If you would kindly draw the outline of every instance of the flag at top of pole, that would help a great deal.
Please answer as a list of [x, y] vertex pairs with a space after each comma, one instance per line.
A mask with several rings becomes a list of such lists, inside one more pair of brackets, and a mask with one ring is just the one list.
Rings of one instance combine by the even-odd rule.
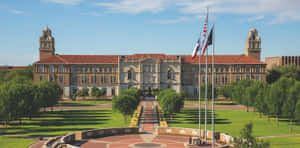
[[[198, 51], [201, 50], [200, 47], [200, 41], [201, 43], [200, 39], [201, 38], [199, 38], [195, 46], [193, 51], [192, 58], [193, 60], [196, 56]], [[201, 36], [201, 35], [200, 34], [200, 36]], [[200, 52], [201, 54], [201, 51]]]
[[201, 53], [202, 56], [205, 52], [207, 48], [207, 46], [208, 46], [212, 45], [213, 41], [213, 35], [214, 29], [214, 25], [213, 25], [210, 32], [205, 45], [202, 51], [202, 55]]
[[193, 60], [197, 55], [198, 50], [201, 54], [202, 45], [205, 44], [204, 43], [206, 36], [208, 21], [208, 7], [207, 9], [207, 13], [206, 18], [203, 29], [203, 38], [202, 43], [201, 45], [201, 34], [200, 32], [200, 36], [193, 51], [192, 58]]

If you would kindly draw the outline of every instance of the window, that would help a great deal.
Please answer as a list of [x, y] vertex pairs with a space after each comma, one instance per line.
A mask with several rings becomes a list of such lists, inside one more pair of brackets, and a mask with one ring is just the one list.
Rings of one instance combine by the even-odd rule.
[[116, 81], [116, 77], [115, 76], [111, 76], [111, 83], [115, 83]]
[[39, 68], [39, 72], [44, 72], [44, 65], [40, 65]]
[[55, 66], [51, 65], [49, 67], [50, 72], [54, 72], [54, 67]]
[[154, 63], [152, 66], [152, 72], [153, 72], [157, 71], [155, 70], [156, 68]]
[[246, 68], [246, 72], [250, 72], [250, 67], [248, 65]]
[[173, 75], [174, 75], [172, 70], [170, 69], [169, 68], [167, 75], [167, 79], [169, 80], [173, 80]]
[[224, 71], [224, 67], [222, 65], [221, 70], [222, 74]]
[[205, 70], [204, 71], [205, 67], [201, 67], [201, 72], [204, 72]]
[[64, 72], [64, 67], [65, 66], [61, 65], [59, 67], [59, 72]]
[[236, 72], [240, 72], [241, 70], [241, 69], [238, 65], [236, 68]]
[[225, 84], [225, 76], [222, 76], [222, 84]]
[[90, 70], [88, 71], [93, 72], [93, 67], [90, 67]]
[[97, 66], [95, 66], [95, 72], [99, 72], [99, 70]]
[[228, 83], [228, 79], [226, 75], [224, 79], [226, 80], [224, 80], [226, 85]]
[[216, 67], [215, 71], [216, 70], [215, 72], [219, 72], [219, 67]]
[[240, 81], [241, 79], [241, 77], [240, 76], [236, 76], [236, 81]]
[[40, 79], [41, 82], [44, 78], [41, 74]]
[[85, 68], [85, 72], [87, 73], [88, 72], [88, 68], [86, 66]]
[[256, 80], [260, 80], [260, 76], [256, 76]]
[[101, 82], [102, 84], [105, 83], [105, 77], [103, 76], [101, 76]]
[[109, 67], [109, 72], [112, 72], [112, 67]]
[[215, 79], [215, 83], [218, 84], [219, 82], [218, 76], [216, 76]]
[[97, 76], [95, 75], [93, 76], [91, 76], [91, 83], [95, 84], [96, 82], [97, 84]]
[[82, 84], [86, 84], [88, 80], [87, 81], [87, 76], [82, 76], [81, 78]]
[[103, 68], [101, 67], [99, 67], [101, 74], [103, 72]]
[[246, 75], [246, 79], [251, 79], [251, 76], [250, 75]]
[[127, 78], [128, 80], [132, 80], [132, 70], [128, 70]]
[[260, 72], [260, 67], [258, 66], [256, 66], [256, 72]]
[[64, 76], [59, 76], [59, 82], [62, 83], [64, 82]]
[[226, 72], [229, 72], [229, 67], [224, 68], [226, 69]]

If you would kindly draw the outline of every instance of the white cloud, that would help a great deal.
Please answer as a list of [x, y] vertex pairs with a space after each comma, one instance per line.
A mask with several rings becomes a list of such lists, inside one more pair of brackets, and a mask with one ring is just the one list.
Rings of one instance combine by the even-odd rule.
[[248, 22], [258, 21], [261, 20], [262, 20], [266, 17], [263, 15], [259, 15], [257, 16], [256, 16], [248, 18]]
[[24, 14], [24, 11], [22, 11], [14, 9], [10, 9], [9, 12], [14, 14], [21, 15], [19, 14]]
[[133, 13], [148, 12], [156, 13], [165, 10], [171, 4], [171, 0], [121, 0], [117, 2], [103, 2], [95, 3], [96, 6], [106, 7], [109, 11], [116, 12]]
[[97, 16], [102, 16], [104, 15], [96, 12], [83, 12], [85, 13], [79, 13], [82, 15]]
[[215, 13], [241, 14], [260, 15], [260, 18], [257, 18], [258, 20], [263, 19], [262, 16], [270, 16], [273, 23], [282, 23], [288, 21], [300, 21], [300, 0], [205, 0], [201, 1], [189, 0], [183, 0], [176, 3], [179, 7], [180, 12], [190, 14], [197, 14], [205, 12], [205, 7], [209, 6], [211, 11]]
[[[134, 14], [144, 12], [150, 12], [155, 13], [163, 11], [174, 6], [180, 13], [192, 15], [199, 15], [205, 13], [206, 7], [210, 7], [210, 12], [217, 13], [236, 14], [249, 15], [253, 15], [247, 21], [258, 21], [267, 18], [273, 23], [283, 23], [289, 21], [300, 21], [300, 0], [118, 0], [113, 2], [103, 2], [95, 3], [95, 5], [106, 8], [111, 12], [132, 13]], [[179, 18], [175, 20], [166, 20], [166, 22], [176, 22], [185, 21], [187, 18]]]
[[44, 0], [42, 1], [48, 2], [62, 4], [72, 5], [76, 5], [82, 2], [83, 1], [85, 0]]

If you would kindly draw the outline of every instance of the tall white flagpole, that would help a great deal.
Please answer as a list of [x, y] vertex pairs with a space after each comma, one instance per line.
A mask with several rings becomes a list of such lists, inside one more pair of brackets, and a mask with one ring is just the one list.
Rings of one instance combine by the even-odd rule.
[[[202, 45], [198, 45], [200, 46], [199, 55], [199, 70], [198, 75], [199, 73], [198, 78], [198, 86], [199, 84], [198, 89], [198, 96], [199, 100], [198, 104], [199, 110], [199, 139], [201, 142], [201, 69], [200, 71], [201, 65], [201, 49]], [[201, 42], [201, 32], [200, 34], [200, 44]]]
[[[207, 89], [208, 85], [208, 58], [207, 60], [208, 56], [208, 51], [206, 48], [206, 68], [205, 83], [205, 122], [204, 137], [204, 142], [207, 143], [207, 94], [208, 96], [207, 92], [208, 93], [207, 91], [208, 87]], [[208, 25], [208, 19], [207, 22], [207, 28], [209, 28]], [[208, 14], [209, 10], [208, 12], [208, 6], [207, 9], [207, 16]]]
[[215, 98], [214, 93], [214, 88], [215, 78], [214, 71], [215, 73], [214, 66], [214, 60], [215, 44], [215, 29], [213, 24], [213, 31], [212, 29], [213, 33], [212, 41], [213, 43], [212, 58], [212, 113], [211, 117], [213, 118], [211, 118], [212, 122], [211, 121], [212, 126], [211, 124], [212, 130], [212, 148], [214, 148], [215, 144], [214, 146], [215, 142], [214, 133], [214, 96]]

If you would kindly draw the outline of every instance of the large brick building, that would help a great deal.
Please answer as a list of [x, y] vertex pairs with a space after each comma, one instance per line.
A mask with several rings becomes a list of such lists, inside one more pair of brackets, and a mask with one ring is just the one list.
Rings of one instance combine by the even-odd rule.
[[[64, 97], [68, 98], [73, 96], [74, 92], [85, 87], [89, 88], [96, 87], [107, 90], [107, 96], [117, 95], [121, 91], [130, 87], [136, 87], [145, 90], [150, 90], [154, 88], [172, 88], [178, 92], [185, 90], [189, 96], [195, 96], [198, 92], [198, 66], [199, 56], [192, 60], [191, 55], [176, 55], [154, 54], [113, 55], [63, 55], [55, 54], [55, 43], [49, 28], [45, 28], [40, 39], [40, 60], [34, 63], [34, 81], [49, 80], [57, 81], [64, 91]], [[246, 51], [245, 55], [215, 55], [215, 69], [216, 75], [215, 82], [217, 87], [221, 87], [245, 78], [265, 81], [266, 69], [266, 64], [260, 61], [261, 48], [260, 47], [261, 40], [256, 29], [252, 28], [249, 32], [246, 42]], [[201, 71], [205, 72], [204, 63], [201, 67]], [[204, 82], [205, 78], [203, 74], [200, 81]], [[209, 66], [211, 63], [211, 55], [208, 59]], [[207, 72], [212, 73], [211, 65]], [[203, 57], [201, 63], [205, 62]]]
[[277, 66], [282, 66], [290, 64], [295, 64], [296, 66], [300, 66], [300, 56], [278, 56], [276, 57], [267, 57], [266, 56], [265, 61], [267, 65], [267, 69], [272, 69], [272, 67]]

